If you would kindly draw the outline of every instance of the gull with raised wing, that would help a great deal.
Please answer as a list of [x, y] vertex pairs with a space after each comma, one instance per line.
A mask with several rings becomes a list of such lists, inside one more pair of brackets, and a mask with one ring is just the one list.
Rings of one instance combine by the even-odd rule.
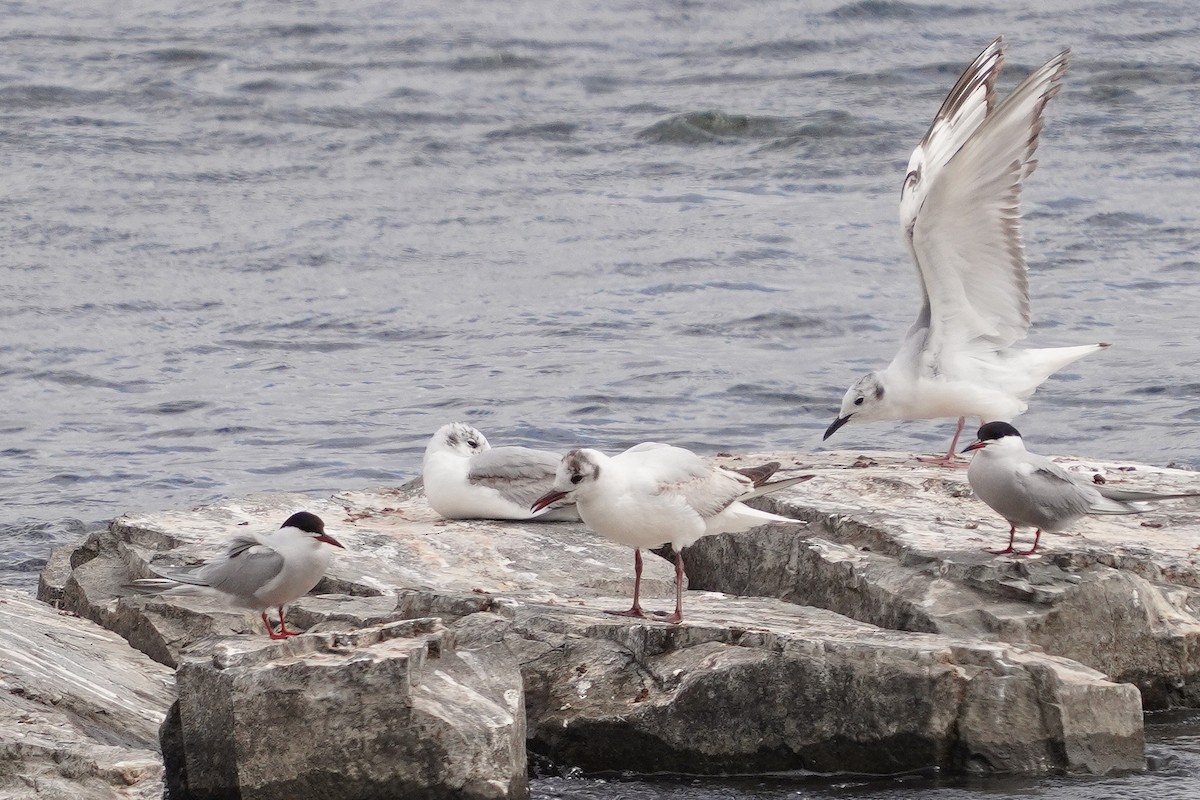
[[670, 543], [675, 551], [675, 611], [664, 620], [673, 623], [682, 622], [682, 584], [684, 572], [681, 550], [706, 535], [744, 531], [769, 523], [806, 524], [802, 521], [751, 508], [742, 501], [783, 489], [814, 477], [806, 475], [768, 482], [780, 465], [777, 461], [758, 467], [735, 470], [710, 464], [692, 451], [664, 444], [647, 442], [610, 457], [594, 449], [576, 449], [563, 456], [552, 489], [532, 505], [534, 511], [567, 498], [573, 498], [583, 522], [604, 537], [635, 548], [635, 578], [632, 607], [625, 611], [609, 611], [605, 613], [642, 618], [646, 615], [640, 605], [640, 584], [643, 565], [641, 549]]
[[[1145, 502], [1200, 496], [1200, 493], [1162, 494], [1128, 490], [1080, 481], [1048, 458], [1027, 451], [1019, 431], [1007, 422], [991, 422], [979, 427], [976, 441], [964, 448], [963, 452], [974, 452], [967, 474], [969, 484], [976, 496], [1010, 523], [1010, 538], [1006, 549], [987, 551], [997, 554], [1031, 555], [1037, 552], [1041, 531], [1058, 532], [1084, 515], [1114, 515], [1142, 513], [1151, 509]], [[1019, 526], [1036, 528], [1033, 546], [1027, 551], [1014, 550], [1015, 531]]]
[[546, 493], [553, 485], [561, 454], [517, 446], [491, 447], [482, 433], [470, 425], [458, 422], [442, 426], [432, 437], [426, 448], [423, 464], [424, 491], [431, 506], [439, 515], [449, 519], [485, 519], [508, 520], [580, 521], [572, 501], [564, 500], [550, 505], [544, 513], [536, 514], [530, 510], [531, 503]]
[[1010, 420], [1026, 410], [1028, 397], [1053, 373], [1082, 357], [1109, 346], [1105, 343], [1025, 350], [1012, 346], [1028, 334], [1031, 318], [1027, 269], [1020, 227], [1020, 195], [1022, 182], [1036, 167], [1035, 153], [1047, 103], [1058, 91], [1070, 54], [1066, 49], [1027, 77], [1001, 103], [996, 101], [995, 82], [1004, 59], [1002, 38], [995, 39], [964, 72], [940, 108], [928, 132], [912, 154], [902, 188], [900, 210], [902, 230], [923, 294], [921, 310], [889, 366], [860, 378], [846, 392], [838, 415], [825, 432], [825, 440], [846, 423], [891, 419], [958, 418], [958, 426], [946, 456], [927, 460], [946, 465], [961, 465], [954, 453], [967, 416], [985, 421]]
[[[325, 532], [323, 520], [309, 512], [297, 512], [289, 517], [278, 530], [266, 533], [248, 532], [236, 534], [221, 556], [197, 566], [174, 569], [149, 568], [160, 577], [135, 580], [131, 585], [136, 589], [173, 594], [205, 594], [217, 597], [236, 607], [259, 611], [271, 639], [283, 639], [300, 634], [285, 627], [283, 606], [309, 592], [320, 580], [327, 570], [332, 554], [331, 547], [344, 547], [336, 539]], [[265, 612], [273, 608], [278, 610], [280, 626], [277, 633]]]

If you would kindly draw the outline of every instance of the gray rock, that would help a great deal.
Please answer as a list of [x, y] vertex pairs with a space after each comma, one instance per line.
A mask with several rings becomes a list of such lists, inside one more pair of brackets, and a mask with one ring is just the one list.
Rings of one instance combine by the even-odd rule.
[[[791, 461], [792, 469], [817, 472], [819, 477], [791, 491], [760, 499], [764, 509], [811, 520], [807, 529], [798, 533], [765, 527], [747, 534], [706, 537], [684, 553], [692, 586], [741, 594], [769, 596], [824, 608], [884, 627], [1032, 645], [1086, 664], [1114, 680], [1138, 685], [1146, 708], [1200, 704], [1200, 543], [1200, 500], [1167, 501], [1146, 515], [1084, 518], [1074, 526], [1078, 535], [1043, 535], [1045, 553], [1032, 557], [998, 557], [983, 551], [1006, 543], [1008, 525], [971, 494], [964, 471], [925, 466], [897, 453], [872, 453], [853, 459], [842, 453], [822, 453]], [[1165, 492], [1200, 491], [1200, 476], [1196, 472], [1061, 460], [1084, 477], [1103, 473], [1109, 485]], [[746, 456], [747, 462], [770, 456]]]
[[761, 599], [697, 593], [690, 597], [688, 624], [630, 623], [583, 610], [568, 613], [533, 604], [513, 605], [510, 645], [523, 661], [531, 750], [589, 771], [618, 769], [645, 772], [721, 773], [804, 769], [827, 772], [889, 773], [935, 766], [953, 772], [1106, 772], [1143, 766], [1142, 720], [1136, 688], [1111, 682], [1082, 665], [1013, 646], [883, 630], [825, 611]]
[[156, 731], [173, 697], [173, 673], [131, 649], [122, 639], [92, 623], [57, 611], [22, 594], [0, 589], [0, 798], [94, 800], [156, 800], [161, 794], [161, 768]]
[[[254, 618], [193, 599], [134, 597], [122, 585], [146, 574], [150, 559], [189, 562], [212, 554], [243, 524], [270, 527], [300, 507], [315, 511], [346, 546], [313, 596], [292, 603], [288, 619], [318, 640], [396, 624], [396, 620], [440, 618], [458, 642], [452, 658], [507, 650], [520, 666], [531, 748], [555, 761], [592, 770], [744, 771], [786, 769], [886, 772], [935, 766], [957, 772], [1106, 772], [1143, 766], [1139, 692], [1079, 663], [1043, 652], [1031, 636], [1010, 644], [986, 625], [1018, 632], [1032, 598], [1055, 601], [1092, 583], [1076, 568], [1032, 578], [1027, 565], [975, 552], [962, 529], [947, 537], [947, 496], [981, 520], [985, 513], [961, 489], [961, 475], [940, 469], [913, 477], [900, 466], [877, 470], [862, 486], [839, 492], [867, 471], [835, 469], [832, 456], [822, 469], [827, 476], [787, 491], [773, 508], [815, 520], [809, 531], [783, 526], [702, 540], [684, 553], [696, 585], [831, 607], [825, 612], [772, 599], [689, 592], [683, 626], [605, 616], [603, 609], [628, 608], [632, 587], [631, 549], [608, 542], [576, 524], [450, 522], [437, 518], [420, 496], [407, 489], [345, 493], [325, 502], [292, 495], [260, 496], [190, 511], [126, 516], [72, 554], [73, 571], [63, 585], [64, 606], [108, 626], [163, 663], [211, 664], [213, 638], [242, 634], [238, 647], [275, 652]], [[224, 726], [217, 701], [205, 723], [180, 704], [181, 729], [163, 737], [168, 753], [204, 751], [186, 737]], [[673, 571], [667, 561], [648, 556], [645, 585], [648, 608], [671, 606]], [[1114, 592], [1134, 579], [1154, 585], [1155, 576], [1109, 564]], [[348, 665], [331, 665], [326, 682], [332, 688]], [[1177, 664], [1166, 663], [1159, 680], [1178, 679]], [[1070, 638], [1066, 616], [1058, 646]], [[1095, 636], [1079, 632], [1081, 650]]]
[[392, 623], [356, 632], [312, 633], [274, 644], [256, 636], [222, 640], [207, 657], [186, 657], [178, 670], [179, 710], [163, 737], [176, 743], [164, 750], [184, 763], [167, 763], [176, 790], [196, 799], [239, 798], [258, 800], [351, 800], [368, 797], [428, 799], [495, 800], [527, 797], [525, 725], [520, 673], [511, 655], [501, 646], [457, 652], [451, 634], [435, 619], [423, 619]]

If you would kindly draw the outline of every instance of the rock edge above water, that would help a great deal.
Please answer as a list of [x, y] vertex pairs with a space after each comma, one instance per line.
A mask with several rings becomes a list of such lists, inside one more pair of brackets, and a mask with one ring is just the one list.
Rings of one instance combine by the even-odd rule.
[[[606, 616], [602, 609], [627, 607], [632, 587], [632, 553], [574, 524], [448, 522], [435, 516], [415, 487], [347, 492], [323, 501], [296, 495], [257, 496], [190, 511], [127, 515], [79, 546], [55, 553], [39, 594], [111, 630], [163, 665], [182, 665], [180, 696], [204, 697], [197, 707], [218, 708], [242, 691], [201, 676], [219, 649], [277, 654], [244, 664], [251, 685], [269, 681], [280, 646], [263, 638], [256, 618], [196, 600], [131, 596], [122, 584], [147, 574], [147, 561], [185, 562], [213, 555], [244, 524], [270, 529], [298, 508], [317, 512], [346, 547], [316, 592], [293, 605], [289, 621], [314, 633], [283, 644], [325, 653], [338, 638], [405, 620], [427, 620], [411, 645], [355, 645], [348, 663], [380, 665], [435, 698], [433, 687], [461, 686], [485, 708], [472, 733], [492, 778], [446, 796], [523, 797], [524, 746], [556, 763], [592, 770], [719, 772], [794, 769], [888, 772], [931, 767], [970, 772], [1109, 772], [1143, 767], [1141, 705], [1196, 704], [1196, 555], [1200, 546], [1200, 503], [1172, 501], [1148, 516], [1080, 521], [1081, 537], [1047, 537], [1041, 558], [997, 558], [981, 550], [1003, 542], [1008, 527], [969, 494], [962, 471], [927, 468], [889, 454], [830, 453], [804, 457], [754, 456], [722, 459], [735, 465], [774, 458], [789, 472], [815, 471], [820, 477], [766, 500], [771, 510], [811, 520], [807, 528], [779, 525], [703, 540], [684, 552], [692, 587], [730, 592], [689, 591], [681, 627]], [[169, 777], [199, 751], [205, 725], [184, 703], [165, 728]], [[1178, 471], [1102, 465], [1109, 480], [1156, 491], [1197, 490], [1200, 476]], [[262, 777], [250, 735], [235, 760], [258, 780], [253, 797], [294, 796], [297, 788], [330, 778], [292, 769], [290, 783]], [[667, 561], [647, 558], [646, 606], [669, 608], [672, 571]], [[338, 685], [349, 666], [322, 671], [319, 684], [343, 699], [378, 695], [363, 684]], [[468, 734], [426, 728], [431, 743]], [[364, 782], [400, 780], [363, 767]]]

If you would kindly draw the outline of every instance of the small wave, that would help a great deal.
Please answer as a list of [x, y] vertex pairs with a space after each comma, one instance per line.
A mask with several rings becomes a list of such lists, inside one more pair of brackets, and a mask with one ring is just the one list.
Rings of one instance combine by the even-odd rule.
[[1111, 228], [1119, 228], [1162, 225], [1163, 219], [1132, 212], [1103, 212], [1088, 217], [1083, 221], [1087, 224]]
[[974, 8], [937, 4], [921, 5], [893, 0], [859, 0], [829, 11], [829, 17], [840, 20], [860, 21], [867, 19], [890, 20], [908, 20], [920, 18], [940, 18], [972, 15], [985, 12], [987, 8]]
[[505, 52], [490, 55], [465, 57], [454, 60], [449, 66], [452, 71], [469, 72], [489, 72], [511, 70], [523, 70], [540, 68], [544, 66], [543, 62], [537, 59]]
[[731, 337], [738, 338], [762, 338], [767, 334], [784, 333], [804, 330], [808, 335], [818, 332], [832, 335], [837, 332], [829, 327], [826, 321], [816, 317], [784, 311], [774, 311], [759, 314], [744, 318], [717, 323], [694, 324], [681, 327], [680, 332], [686, 335]]
[[808, 54], [826, 52], [833, 48], [830, 40], [804, 39], [784, 39], [773, 41], [763, 42], [750, 45], [725, 48], [718, 51], [720, 54], [749, 60], [760, 58], [791, 58]]
[[779, 118], [729, 114], [719, 111], [703, 111], [682, 114], [654, 124], [636, 134], [637, 138], [659, 144], [703, 144], [729, 142], [751, 139], [773, 138], [780, 135], [785, 129], [785, 122]]
[[32, 373], [28, 376], [34, 380], [61, 384], [67, 386], [73, 386], [110, 389], [122, 392], [135, 392], [148, 391], [151, 385], [149, 381], [143, 380], [133, 380], [122, 382], [114, 381], [73, 371], [40, 371]]
[[578, 123], [566, 122], [552, 122], [533, 125], [520, 125], [487, 133], [484, 137], [491, 140], [504, 139], [527, 139], [553, 141], [564, 141], [569, 139], [579, 127]]
[[321, 35], [338, 34], [345, 32], [346, 27], [331, 23], [297, 23], [289, 25], [274, 25], [265, 27], [264, 32], [270, 35], [281, 38], [308, 37]]
[[89, 91], [60, 86], [46, 85], [25, 85], [0, 88], [0, 106], [16, 110], [32, 110], [57, 107], [67, 107], [102, 103], [111, 99], [115, 95], [106, 91]]
[[150, 407], [136, 410], [140, 413], [162, 415], [170, 415], [181, 414], [209, 407], [209, 403], [203, 401], [193, 400], [177, 400], [160, 403]]
[[264, 339], [225, 339], [220, 343], [226, 346], [240, 348], [252, 351], [271, 350], [301, 352], [334, 352], [344, 350], [360, 349], [368, 345], [362, 342], [336, 341], [284, 341]]
[[167, 64], [195, 64], [222, 60], [226, 58], [225, 54], [193, 48], [161, 48], [144, 52], [144, 57], [149, 60]]

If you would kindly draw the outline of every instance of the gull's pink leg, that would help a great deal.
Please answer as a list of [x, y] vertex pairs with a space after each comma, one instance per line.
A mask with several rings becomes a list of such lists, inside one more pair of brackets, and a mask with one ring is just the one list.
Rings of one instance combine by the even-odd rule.
[[948, 451], [945, 456], [933, 457], [917, 457], [917, 461], [946, 467], [959, 468], [964, 468], [969, 466], [969, 462], [962, 459], [957, 453], [957, 447], [960, 436], [965, 426], [966, 418], [961, 416], [958, 420], [956, 431], [953, 437]]
[[261, 615], [263, 622], [266, 627], [269, 637], [273, 640], [286, 639], [289, 635], [285, 632], [277, 634], [269, 620], [265, 611], [263, 611]]
[[645, 614], [640, 606], [640, 584], [643, 567], [643, 562], [641, 553], [639, 548], [635, 548], [635, 584], [633, 598], [633, 603], [630, 609], [626, 611], [616, 611], [606, 610], [605, 613], [618, 616], [624, 616], [640, 618], [645, 618]]
[[675, 610], [673, 614], [665, 618], [665, 622], [676, 624], [682, 623], [682, 581], [684, 574], [684, 567], [681, 554], [681, 550], [676, 549], [675, 578], [676, 600]]
[[284, 619], [284, 614], [283, 607], [279, 605], [278, 610], [280, 625], [280, 633], [285, 637], [301, 635], [302, 632], [298, 631], [292, 631], [287, 629]]
[[1016, 555], [1031, 555], [1037, 552], [1038, 545], [1040, 538], [1041, 531], [1039, 527], [1035, 532], [1035, 540], [1033, 545], [1028, 551], [1017, 551], [1013, 553]]
[[1010, 539], [1007, 547], [1001, 550], [987, 550], [985, 551], [994, 554], [1003, 554], [1014, 553], [1016, 552], [1013, 547], [1015, 535], [1015, 525], [1010, 525]]

